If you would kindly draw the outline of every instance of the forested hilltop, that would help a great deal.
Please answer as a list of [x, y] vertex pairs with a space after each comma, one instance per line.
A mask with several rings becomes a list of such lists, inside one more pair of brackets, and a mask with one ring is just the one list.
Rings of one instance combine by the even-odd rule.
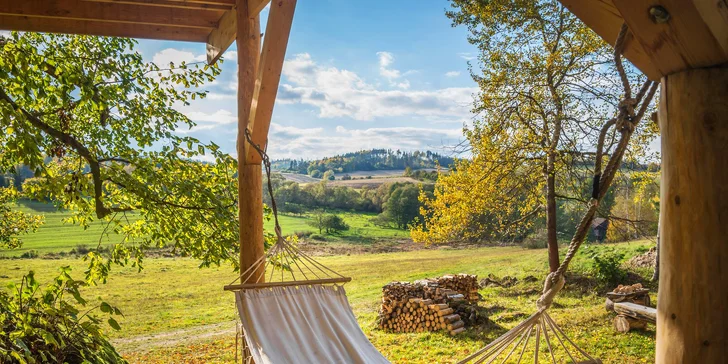
[[273, 168], [280, 171], [312, 175], [318, 173], [322, 174], [330, 170], [336, 173], [346, 173], [356, 171], [392, 170], [409, 168], [414, 169], [435, 168], [439, 166], [447, 168], [455, 162], [453, 158], [429, 151], [415, 151], [411, 152], [387, 149], [374, 149], [342, 154], [313, 161], [288, 159], [277, 160], [273, 162]]

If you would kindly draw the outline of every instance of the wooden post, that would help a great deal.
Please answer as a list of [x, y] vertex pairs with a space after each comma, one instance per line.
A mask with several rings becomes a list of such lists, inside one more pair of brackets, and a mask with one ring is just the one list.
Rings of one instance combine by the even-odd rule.
[[[237, 33], [238, 69], [238, 132], [237, 137], [239, 217], [240, 268], [242, 272], [252, 266], [264, 253], [263, 214], [262, 191], [262, 172], [260, 163], [246, 164], [246, 142], [245, 131], [248, 127], [257, 73], [257, 68], [260, 51], [260, 24], [258, 15], [250, 17], [248, 10], [248, 0], [237, 0]], [[259, 279], [263, 282], [264, 269], [262, 265], [250, 278], [255, 282]]]
[[724, 363], [728, 357], [728, 67], [714, 67], [683, 71], [663, 76], [659, 115], [662, 145], [661, 224], [660, 283], [658, 301], [656, 363]]

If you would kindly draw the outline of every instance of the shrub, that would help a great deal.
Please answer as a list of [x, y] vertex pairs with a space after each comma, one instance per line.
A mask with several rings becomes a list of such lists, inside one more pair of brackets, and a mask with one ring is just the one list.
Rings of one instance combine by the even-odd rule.
[[323, 175], [323, 179], [332, 181], [335, 180], [335, 172], [332, 170], [327, 170]]
[[587, 248], [584, 253], [592, 259], [591, 270], [592, 275], [602, 283], [610, 285], [614, 285], [618, 284], [625, 279], [626, 275], [625, 271], [621, 269], [621, 262], [624, 257], [624, 253], [619, 253], [613, 248], [605, 248], [601, 249], [595, 248]]
[[[42, 289], [36, 280], [32, 271], [22, 277], [20, 284], [11, 284], [8, 291], [0, 291], [0, 349], [0, 363], [42, 363], [53, 362], [74, 364], [79, 363], [127, 363], [109, 342], [101, 331], [99, 324], [103, 321], [92, 313], [99, 310], [107, 317], [107, 322], [113, 329], [120, 330], [119, 326], [113, 316], [122, 314], [119, 310], [105, 302], [83, 312], [76, 308], [86, 306], [86, 302], [81, 296], [79, 290], [86, 283], [70, 278], [70, 267], [63, 267], [60, 274], [53, 282]], [[77, 305], [73, 305], [65, 295], [70, 295]]]
[[315, 178], [322, 178], [322, 172], [318, 170], [312, 170], [310, 173], [310, 177]]
[[299, 238], [304, 238], [309, 236], [313, 233], [309, 231], [296, 231], [292, 234]]
[[523, 240], [521, 244], [523, 248], [530, 249], [539, 249], [546, 248], [548, 239], [547, 236], [547, 231], [544, 229], [540, 229], [530, 234]]
[[325, 236], [322, 235], [317, 233], [314, 233], [309, 236], [312, 240], [324, 241], [326, 240]]
[[20, 258], [27, 259], [33, 259], [38, 257], [39, 255], [38, 251], [36, 250], [30, 250], [26, 252], [25, 252], [20, 255]]

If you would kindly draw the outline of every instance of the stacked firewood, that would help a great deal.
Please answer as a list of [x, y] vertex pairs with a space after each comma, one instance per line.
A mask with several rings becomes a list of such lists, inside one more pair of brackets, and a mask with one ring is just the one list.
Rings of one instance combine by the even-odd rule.
[[410, 333], [415, 332], [434, 331], [445, 329], [449, 331], [452, 336], [464, 331], [464, 324], [459, 315], [454, 314], [454, 310], [446, 303], [436, 304], [432, 299], [412, 298], [404, 300], [389, 300], [383, 299], [380, 315], [380, 328], [384, 329], [388, 331]]
[[439, 287], [456, 291], [464, 296], [464, 299], [470, 302], [477, 302], [479, 299], [478, 294], [479, 283], [478, 285], [477, 275], [461, 274], [455, 275], [446, 275], [437, 279]]
[[464, 331], [465, 322], [454, 311], [454, 307], [461, 303], [472, 303], [478, 301], [477, 288], [477, 276], [462, 274], [445, 276], [437, 278], [419, 280], [413, 283], [407, 282], [393, 282], [383, 286], [383, 296], [380, 311], [379, 324], [380, 328], [390, 331], [399, 332], [414, 332], [433, 331], [447, 329], [453, 336]]

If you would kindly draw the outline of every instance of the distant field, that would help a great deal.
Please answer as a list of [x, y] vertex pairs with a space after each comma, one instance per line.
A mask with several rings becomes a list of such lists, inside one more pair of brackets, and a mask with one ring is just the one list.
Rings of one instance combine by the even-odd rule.
[[100, 244], [104, 246], [115, 243], [114, 238], [121, 238], [112, 234], [107, 237], [103, 233], [105, 225], [102, 221], [93, 221], [87, 230], [77, 225], [62, 222], [73, 215], [68, 211], [59, 211], [51, 204], [36, 201], [20, 200], [17, 206], [18, 210], [29, 213], [45, 216], [45, 222], [36, 233], [21, 236], [24, 245], [18, 249], [0, 251], [0, 255], [9, 256], [18, 256], [33, 249], [41, 255], [52, 252], [69, 251], [79, 245], [84, 245], [88, 247], [95, 247]]
[[323, 181], [320, 179], [313, 178], [307, 175], [302, 174], [290, 173], [281, 173], [281, 174], [286, 180], [295, 182], [303, 184], [308, 183], [317, 183]]
[[[381, 238], [400, 238], [405, 239], [409, 238], [409, 231], [399, 229], [376, 226], [369, 221], [378, 214], [373, 213], [363, 213], [337, 212], [351, 228], [338, 234], [327, 235], [327, 240], [334, 241], [363, 242], [371, 242]], [[318, 230], [307, 223], [312, 220], [310, 215], [297, 216], [289, 215], [281, 215], [279, 219], [283, 233], [287, 235], [297, 232], [314, 232], [318, 233]], [[265, 222], [265, 228], [272, 231], [274, 224], [272, 220]]]
[[414, 183], [416, 184], [424, 182], [408, 177], [377, 177], [379, 178], [365, 179], [339, 180], [330, 182], [331, 185], [336, 186], [345, 186], [353, 188], [360, 188], [367, 187], [374, 188], [386, 183], [393, 183], [397, 182], [404, 183]]
[[[385, 183], [403, 182], [416, 183], [423, 183], [413, 178], [403, 176], [404, 170], [398, 170], [356, 171], [336, 174], [336, 180], [328, 182], [331, 186], [345, 186], [353, 188], [359, 188], [368, 187], [373, 188]], [[287, 173], [281, 173], [286, 180], [295, 182], [300, 184], [317, 183], [323, 181], [303, 174]], [[352, 180], [341, 180], [347, 174], [353, 178]], [[422, 170], [431, 171], [435, 169], [424, 169]]]
[[[23, 246], [18, 249], [0, 251], [0, 256], [16, 257], [31, 250], [37, 251], [40, 256], [50, 253], [67, 252], [81, 245], [91, 248], [96, 247], [99, 243], [104, 246], [116, 243], [121, 237], [112, 233], [107, 236], [103, 234], [105, 224], [100, 221], [94, 221], [86, 231], [80, 226], [62, 222], [65, 219], [71, 217], [71, 213], [66, 211], [57, 211], [53, 205], [40, 202], [22, 200], [16, 208], [25, 212], [45, 215], [45, 222], [36, 233], [22, 236]], [[327, 235], [326, 240], [330, 242], [353, 244], [366, 244], [373, 243], [381, 239], [409, 239], [409, 232], [405, 230], [375, 226], [368, 221], [377, 215], [373, 213], [364, 213], [338, 212], [350, 226], [350, 230], [337, 234]], [[284, 234], [292, 234], [296, 232], [318, 232], [306, 223], [311, 219], [308, 215], [300, 216], [281, 215], [280, 221]], [[272, 232], [273, 226], [273, 221], [267, 221], [265, 227]]]

